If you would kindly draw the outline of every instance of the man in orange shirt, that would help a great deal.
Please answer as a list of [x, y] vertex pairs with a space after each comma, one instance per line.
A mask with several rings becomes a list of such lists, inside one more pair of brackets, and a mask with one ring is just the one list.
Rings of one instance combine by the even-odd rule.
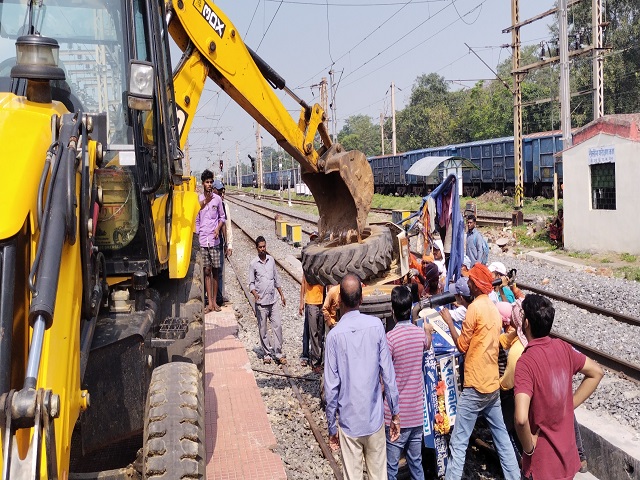
[[333, 328], [336, 324], [338, 320], [338, 315], [340, 291], [340, 284], [329, 287], [327, 294], [323, 305], [322, 310], [327, 328], [329, 329]]
[[314, 373], [322, 373], [322, 365], [325, 331], [324, 321], [322, 309], [323, 305], [324, 286], [318, 284], [314, 285], [309, 284], [303, 275], [300, 293], [299, 315], [304, 314], [302, 364], [305, 367], [309, 359]]
[[458, 400], [455, 424], [450, 444], [451, 457], [449, 458], [446, 473], [446, 480], [461, 479], [466, 457], [466, 451], [477, 417], [481, 414], [487, 419], [501, 463], [504, 475], [507, 480], [520, 480], [520, 470], [504, 422], [501, 409], [498, 363], [499, 338], [502, 324], [500, 313], [488, 296], [492, 289], [493, 275], [485, 265], [478, 263], [469, 270], [468, 285], [471, 293], [475, 298], [468, 308], [459, 336], [449, 315], [446, 319], [452, 337], [460, 352], [465, 353], [464, 372], [464, 388]]

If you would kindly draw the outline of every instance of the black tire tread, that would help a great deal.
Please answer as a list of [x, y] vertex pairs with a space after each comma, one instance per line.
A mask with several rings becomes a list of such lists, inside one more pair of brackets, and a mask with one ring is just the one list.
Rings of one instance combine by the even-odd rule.
[[370, 227], [370, 234], [363, 242], [333, 247], [324, 247], [320, 245], [312, 244], [304, 248], [302, 255], [302, 264], [306, 280], [311, 284], [320, 284], [324, 286], [336, 284], [348, 273], [353, 273], [364, 281], [383, 272], [388, 269], [391, 262], [393, 249], [391, 232], [387, 227], [374, 225]]
[[152, 480], [205, 479], [204, 399], [201, 375], [196, 365], [188, 363], [174, 362], [157, 367], [153, 372], [146, 407], [143, 454], [143, 480]]

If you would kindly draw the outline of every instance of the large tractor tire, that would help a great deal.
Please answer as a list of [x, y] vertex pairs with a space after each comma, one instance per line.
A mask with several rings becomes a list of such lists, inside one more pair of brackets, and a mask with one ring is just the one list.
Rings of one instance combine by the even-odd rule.
[[380, 318], [384, 325], [386, 331], [390, 330], [394, 326], [393, 315], [391, 307], [391, 292], [395, 285], [385, 285], [381, 286], [368, 286], [363, 288], [363, 297], [359, 312]]
[[154, 369], [147, 400], [145, 415], [142, 480], [154, 480], [205, 479], [205, 463], [206, 459], [205, 448], [204, 397], [201, 375], [196, 365], [180, 362], [166, 364]]
[[387, 227], [374, 225], [366, 228], [363, 233], [363, 242], [337, 246], [331, 243], [325, 245], [312, 243], [305, 248], [302, 253], [302, 264], [307, 282], [311, 284], [320, 284], [324, 286], [338, 284], [347, 273], [354, 273], [363, 281], [375, 276], [387, 270], [391, 264], [393, 247], [391, 231]]

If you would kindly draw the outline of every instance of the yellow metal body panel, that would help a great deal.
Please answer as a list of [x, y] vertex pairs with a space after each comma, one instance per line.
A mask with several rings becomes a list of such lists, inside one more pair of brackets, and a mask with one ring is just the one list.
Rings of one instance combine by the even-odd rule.
[[[20, 285], [26, 285], [26, 277], [34, 259], [39, 233], [37, 222], [36, 203], [38, 187], [48, 148], [52, 142], [51, 121], [52, 116], [67, 113], [66, 109], [61, 103], [37, 104], [11, 94], [0, 94], [0, 157], [6, 160], [3, 164], [3, 177], [9, 179], [0, 191], [0, 240], [19, 234], [25, 241], [20, 241], [16, 278]], [[80, 386], [80, 327], [82, 280], [80, 241], [73, 246], [66, 244], [62, 248], [61, 263], [53, 324], [45, 333], [39, 373], [36, 388], [49, 389], [60, 396], [60, 416], [55, 420], [58, 478], [68, 478], [70, 448], [72, 432], [78, 418], [82, 402]], [[21, 389], [27, 359], [28, 343], [32, 332], [28, 325], [29, 295], [27, 290], [23, 295], [18, 294], [14, 314], [14, 336], [12, 362], [12, 388]], [[18, 434], [18, 446], [21, 453], [25, 454], [32, 431], [24, 430]], [[88, 150], [92, 172], [95, 164], [95, 142], [90, 142]], [[43, 448], [40, 480], [49, 478], [46, 468], [46, 455]], [[76, 189], [80, 193], [80, 174], [76, 173]]]
[[[65, 107], [56, 101], [52, 104], [38, 104], [9, 93], [0, 93], [0, 158], [2, 158], [2, 177], [6, 180], [0, 190], [0, 239], [9, 238], [19, 232], [31, 212], [35, 212], [38, 187], [45, 160], [47, 150], [51, 143], [51, 115], [66, 113]], [[31, 232], [38, 228], [36, 215], [31, 215]]]
[[165, 216], [168, 194], [157, 197], [152, 206], [152, 211], [157, 249], [160, 262], [169, 262], [169, 278], [183, 278], [187, 273], [190, 263], [193, 236], [195, 229], [195, 219], [200, 209], [197, 192], [174, 190], [173, 197], [171, 235], [170, 244], [166, 243], [166, 231]]
[[188, 272], [191, 256], [193, 235], [195, 230], [195, 218], [200, 210], [200, 206], [198, 200], [198, 194], [194, 192], [174, 192], [173, 205], [173, 213], [171, 231], [171, 238], [169, 260], [169, 278], [184, 278]]

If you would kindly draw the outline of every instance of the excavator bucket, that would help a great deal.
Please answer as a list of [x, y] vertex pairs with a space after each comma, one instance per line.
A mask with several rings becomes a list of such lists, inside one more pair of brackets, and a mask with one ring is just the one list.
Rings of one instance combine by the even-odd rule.
[[350, 243], [361, 240], [366, 225], [374, 190], [373, 174], [370, 166], [364, 154], [358, 150], [344, 151], [341, 145], [333, 144], [325, 154], [318, 161], [319, 172], [303, 172], [302, 178], [314, 196], [319, 212], [319, 219], [318, 226], [320, 238], [324, 238], [328, 234], [332, 240], [338, 240], [340, 244]]

